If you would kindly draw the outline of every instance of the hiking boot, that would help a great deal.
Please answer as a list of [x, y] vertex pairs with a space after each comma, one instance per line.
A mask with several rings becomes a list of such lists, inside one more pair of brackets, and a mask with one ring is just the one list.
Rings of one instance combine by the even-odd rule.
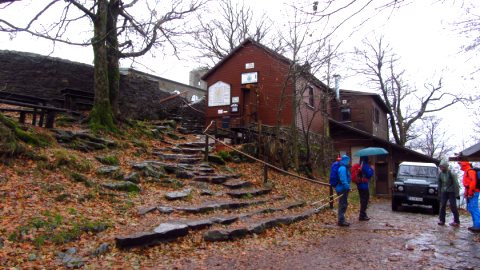
[[477, 233], [480, 232], [480, 228], [470, 227], [468, 227], [468, 229], [469, 231]]
[[346, 227], [350, 226], [350, 223], [349, 223], [345, 221], [343, 222], [338, 222], [337, 225], [342, 227]]
[[453, 222], [448, 225], [454, 227], [458, 227], [461, 225], [459, 223]]
[[371, 219], [367, 216], [365, 217], [359, 217], [359, 221], [367, 221]]
[[437, 223], [438, 225], [443, 226], [445, 225], [445, 222], [441, 222], [441, 221]]

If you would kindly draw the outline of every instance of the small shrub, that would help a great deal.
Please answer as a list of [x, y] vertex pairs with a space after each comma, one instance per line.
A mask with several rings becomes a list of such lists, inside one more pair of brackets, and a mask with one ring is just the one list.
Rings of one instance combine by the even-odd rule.
[[95, 158], [100, 162], [105, 165], [118, 165], [120, 164], [119, 159], [115, 156], [111, 155], [113, 156], [96, 156]]
[[219, 156], [224, 160], [228, 162], [229, 162], [233, 159], [232, 158], [230, 154], [230, 152], [226, 151], [222, 151], [224, 150], [217, 152], [218, 157]]

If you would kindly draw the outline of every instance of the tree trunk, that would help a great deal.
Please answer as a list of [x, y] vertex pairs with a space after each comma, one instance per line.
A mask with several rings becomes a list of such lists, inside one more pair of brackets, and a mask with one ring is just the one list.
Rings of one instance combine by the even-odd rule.
[[92, 43], [94, 54], [94, 90], [95, 94], [94, 105], [90, 115], [90, 125], [93, 130], [100, 130], [115, 131], [116, 129], [113, 120], [113, 115], [110, 103], [109, 90], [109, 80], [107, 54], [106, 39], [108, 4], [107, 0], [99, 0], [98, 3], [97, 15], [94, 24], [94, 35]]
[[119, 50], [118, 33], [116, 25], [117, 25], [118, 16], [120, 12], [120, 0], [111, 0], [109, 6], [109, 10], [107, 20], [107, 39], [106, 37], [107, 45], [108, 73], [109, 85], [109, 98], [113, 113], [115, 118], [118, 119], [120, 116], [119, 104], [120, 84], [119, 60], [119, 56], [118, 54]]

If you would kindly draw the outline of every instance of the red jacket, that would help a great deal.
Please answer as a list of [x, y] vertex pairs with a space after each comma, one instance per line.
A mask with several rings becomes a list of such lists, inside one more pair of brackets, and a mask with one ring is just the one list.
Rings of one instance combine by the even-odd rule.
[[475, 190], [477, 178], [475, 170], [473, 170], [469, 162], [464, 161], [460, 161], [459, 164], [461, 169], [464, 173], [463, 177], [463, 181], [462, 181], [465, 188], [465, 196], [468, 197], [472, 197], [474, 193], [480, 191], [476, 189]]

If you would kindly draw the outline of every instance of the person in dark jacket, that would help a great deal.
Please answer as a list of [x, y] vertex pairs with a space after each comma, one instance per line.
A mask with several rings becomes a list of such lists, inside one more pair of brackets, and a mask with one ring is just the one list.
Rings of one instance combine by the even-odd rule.
[[370, 164], [367, 156], [360, 157], [361, 177], [357, 182], [357, 189], [359, 193], [360, 203], [359, 221], [366, 221], [370, 220], [366, 212], [368, 206], [369, 198], [369, 180], [374, 175], [374, 171]]
[[348, 204], [348, 195], [350, 190], [351, 176], [349, 166], [350, 159], [347, 155], [343, 155], [340, 161], [341, 165], [338, 170], [339, 182], [335, 187], [335, 192], [336, 190], [337, 195], [341, 196], [338, 201], [338, 226], [349, 226], [350, 224], [345, 219], [345, 214], [347, 210]]
[[438, 187], [440, 199], [440, 203], [439, 220], [438, 225], [445, 225], [446, 211], [447, 200], [450, 205], [450, 209], [452, 213], [454, 218], [453, 222], [448, 225], [455, 227], [460, 227], [459, 214], [456, 201], [456, 198], [459, 197], [459, 185], [456, 174], [452, 173], [449, 168], [448, 161], [442, 160], [439, 165], [441, 171], [438, 176]]

